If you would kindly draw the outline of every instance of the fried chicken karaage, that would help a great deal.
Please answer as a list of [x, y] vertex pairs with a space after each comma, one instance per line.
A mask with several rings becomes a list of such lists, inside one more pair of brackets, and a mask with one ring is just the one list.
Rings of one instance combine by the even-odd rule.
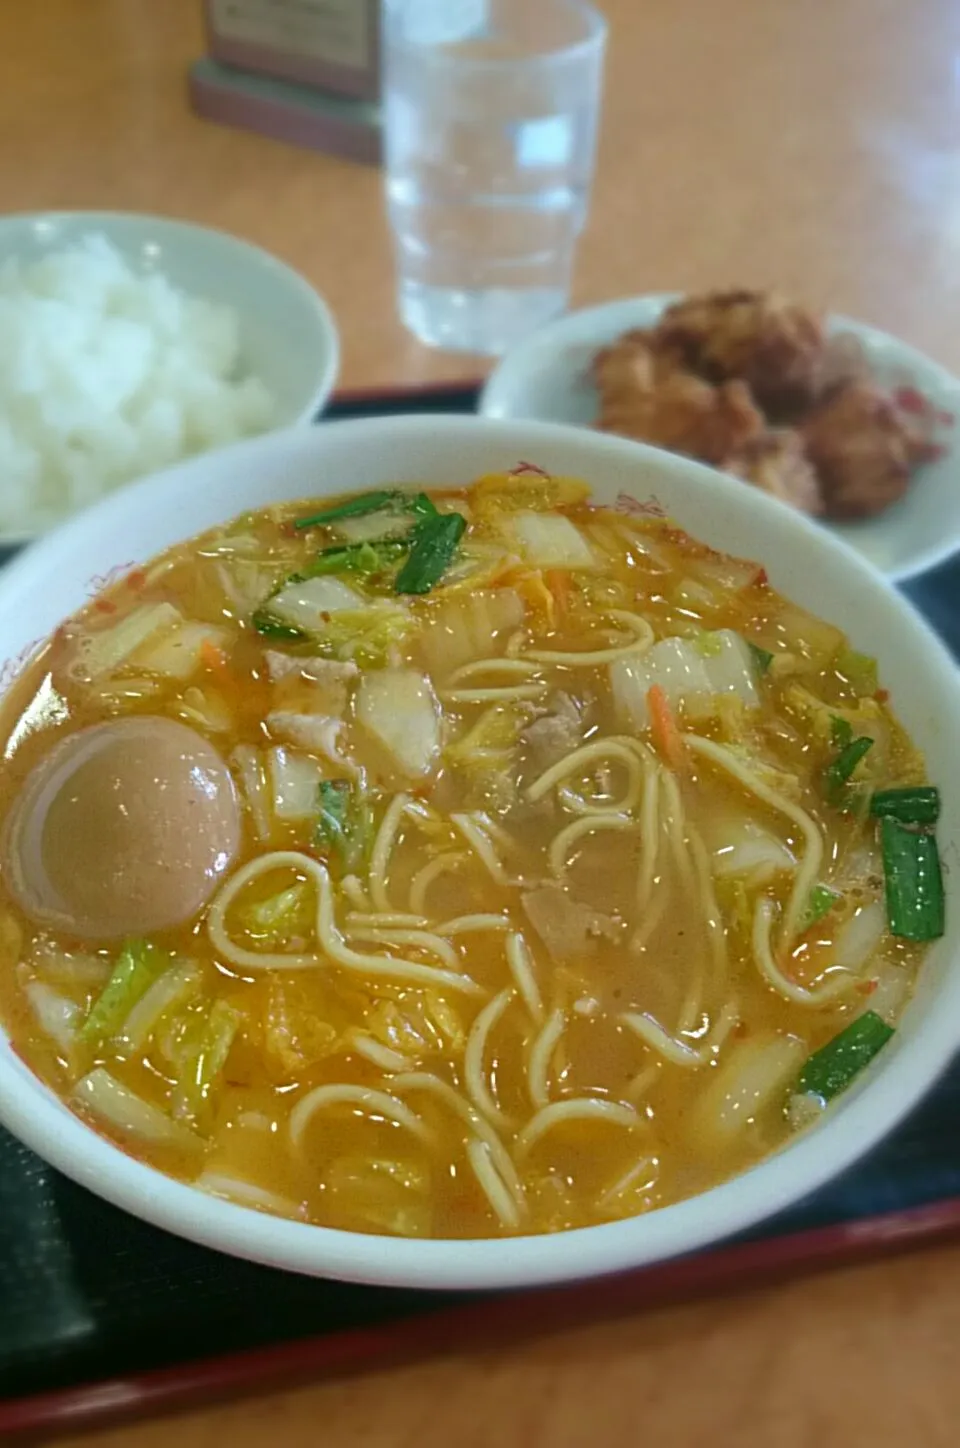
[[843, 335], [826, 336], [822, 320], [806, 309], [764, 292], [734, 290], [684, 298], [666, 309], [656, 326], [628, 332], [595, 355], [592, 369], [600, 402], [597, 427], [708, 462], [809, 513], [847, 519], [871, 516], [902, 496], [916, 468], [935, 454], [933, 413], [920, 397], [907, 404], [871, 380], [866, 357], [857, 339]]
[[773, 420], [789, 420], [811, 403], [815, 396], [825, 338], [821, 321], [811, 313], [774, 295], [744, 290], [733, 290], [684, 299], [667, 308], [655, 330], [658, 346], [683, 358], [687, 369], [715, 383], [738, 378], [748, 385], [758, 406]]
[[648, 346], [639, 335], [623, 339], [596, 358], [595, 368], [601, 399], [599, 427], [718, 465], [764, 433], [765, 421], [744, 383], [735, 380], [715, 386], [673, 366], [670, 360]]
[[803, 424], [802, 432], [806, 453], [819, 477], [825, 511], [837, 519], [853, 519], [877, 513], [904, 495], [915, 469], [930, 457], [931, 441], [930, 430], [923, 416], [911, 415], [898, 406], [894, 398], [870, 382], [855, 381], [836, 387], [818, 404]]

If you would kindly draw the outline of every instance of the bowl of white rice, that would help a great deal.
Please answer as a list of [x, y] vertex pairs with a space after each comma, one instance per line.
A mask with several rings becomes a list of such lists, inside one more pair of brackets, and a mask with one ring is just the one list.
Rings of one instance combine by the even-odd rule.
[[109, 491], [176, 461], [251, 435], [314, 419], [327, 401], [336, 379], [339, 357], [338, 332], [325, 302], [301, 276], [266, 252], [225, 233], [169, 219], [136, 214], [77, 212], [0, 217], [0, 549], [22, 544]]

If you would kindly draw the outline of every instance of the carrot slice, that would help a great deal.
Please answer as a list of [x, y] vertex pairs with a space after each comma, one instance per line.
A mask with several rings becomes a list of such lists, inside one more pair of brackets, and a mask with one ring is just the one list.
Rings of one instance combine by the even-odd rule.
[[212, 672], [223, 673], [229, 669], [227, 654], [216, 644], [207, 639], [202, 642], [200, 649], [200, 660], [202, 665]]
[[672, 769], [681, 770], [684, 764], [685, 750], [676, 720], [662, 686], [654, 683], [648, 690], [646, 696], [655, 746], [663, 759]]

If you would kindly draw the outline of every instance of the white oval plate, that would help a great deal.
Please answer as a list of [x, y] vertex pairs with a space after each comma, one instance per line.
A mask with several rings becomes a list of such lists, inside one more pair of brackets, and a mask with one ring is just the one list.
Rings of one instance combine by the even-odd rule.
[[[945, 429], [942, 439], [944, 456], [920, 470], [904, 498], [871, 520], [855, 523], [823, 523], [889, 577], [900, 581], [930, 569], [960, 550], [960, 441], [960, 381], [928, 357], [886, 333], [834, 313], [828, 319], [829, 332], [853, 334], [865, 349], [874, 375], [886, 386], [914, 385], [937, 408], [959, 419], [953, 430]], [[597, 415], [597, 394], [588, 372], [593, 353], [631, 328], [651, 326], [677, 294], [660, 293], [624, 299], [569, 314], [531, 335], [502, 359], [489, 378], [481, 396], [480, 412], [487, 417], [563, 422], [591, 427]]]

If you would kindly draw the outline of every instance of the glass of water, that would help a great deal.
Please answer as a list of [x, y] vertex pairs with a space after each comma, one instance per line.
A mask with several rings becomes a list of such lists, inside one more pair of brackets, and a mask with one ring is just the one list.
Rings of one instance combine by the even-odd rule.
[[606, 24], [598, 12], [580, 0], [385, 0], [383, 44], [387, 206], [396, 249], [400, 317], [424, 343], [448, 349], [499, 355], [520, 337], [565, 309], [576, 242], [585, 220], [594, 165]]

